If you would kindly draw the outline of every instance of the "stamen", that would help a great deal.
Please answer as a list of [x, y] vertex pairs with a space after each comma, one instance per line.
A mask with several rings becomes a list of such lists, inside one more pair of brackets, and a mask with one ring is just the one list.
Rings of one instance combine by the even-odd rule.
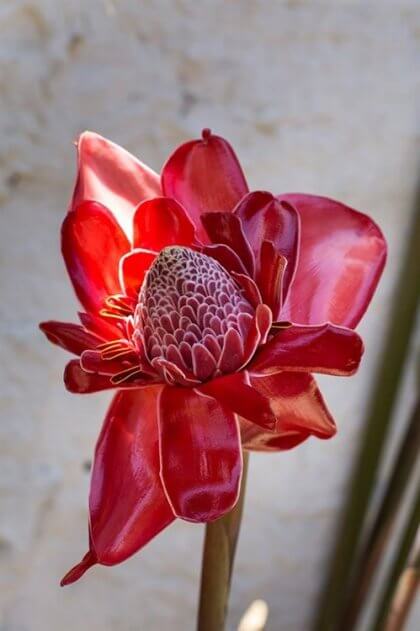
[[127, 296], [123, 295], [116, 294], [109, 296], [104, 300], [106, 305], [112, 308], [119, 308], [130, 311], [132, 314], [135, 306], [135, 301], [131, 298]]
[[120, 320], [126, 320], [127, 316], [128, 315], [119, 315], [114, 313], [109, 310], [105, 309], [101, 309], [99, 313], [99, 315], [103, 316], [103, 317], [115, 319]]
[[116, 339], [110, 341], [104, 342], [96, 346], [96, 350], [104, 350], [125, 344], [129, 343], [125, 340], [120, 339]]
[[106, 351], [101, 353], [101, 359], [109, 361], [109, 360], [113, 360], [117, 358], [133, 354], [133, 349], [129, 348], [121, 350], [117, 349], [113, 351], [112, 350]]

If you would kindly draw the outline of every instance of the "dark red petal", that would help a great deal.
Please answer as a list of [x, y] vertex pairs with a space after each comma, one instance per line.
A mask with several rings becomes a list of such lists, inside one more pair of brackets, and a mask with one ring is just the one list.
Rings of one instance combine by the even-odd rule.
[[147, 271], [154, 261], [158, 253], [149, 250], [139, 249], [135, 249], [123, 256], [120, 261], [119, 272], [121, 286], [127, 295], [137, 297]]
[[62, 226], [62, 251], [68, 272], [77, 295], [86, 310], [95, 312], [100, 310], [106, 297], [120, 292], [118, 273], [120, 258], [129, 250], [130, 246], [127, 238], [114, 218], [108, 210], [100, 204], [88, 201], [83, 203], [75, 210], [67, 214]]
[[200, 221], [200, 215], [205, 212], [232, 210], [239, 200], [249, 191], [241, 167], [233, 150], [226, 140], [205, 130], [202, 139], [190, 141], [177, 148], [163, 167], [161, 178], [163, 194], [176, 199], [186, 210], [196, 226], [199, 238], [203, 238], [205, 234]]
[[161, 195], [160, 180], [159, 176], [148, 167], [121, 147], [95, 133], [85, 131], [79, 138], [77, 145], [78, 149], [78, 173], [75, 187], [69, 210], [74, 210], [83, 202], [89, 200], [98, 202], [109, 208], [126, 233], [130, 238], [132, 231], [132, 220], [136, 206], [145, 199]]
[[314, 378], [309, 373], [289, 372], [282, 372], [266, 376], [256, 376], [250, 373], [250, 384], [262, 395], [270, 399], [271, 407], [275, 413], [277, 418], [275, 430], [279, 432], [286, 430], [301, 431], [308, 432], [320, 438], [330, 438], [335, 434], [336, 430], [334, 421], [324, 401]]
[[242, 371], [238, 373], [233, 373], [210, 381], [201, 385], [197, 390], [216, 399], [225, 407], [231, 411], [242, 416], [251, 421], [263, 427], [273, 429], [276, 422], [276, 417], [271, 407], [269, 399], [262, 395], [250, 385], [248, 375], [246, 371]]
[[120, 358], [112, 359], [102, 359], [102, 351], [87, 350], [82, 353], [80, 360], [80, 364], [83, 370], [88, 373], [112, 376], [122, 371], [126, 368], [133, 367], [138, 364], [138, 358], [134, 352], [134, 351]]
[[70, 352], [79, 355], [85, 350], [94, 348], [104, 340], [102, 338], [89, 332], [83, 327], [77, 324], [54, 321], [41, 322], [39, 326], [42, 331], [50, 342], [61, 347]]
[[233, 271], [242, 274], [246, 274], [246, 269], [238, 255], [229, 247], [223, 244], [209, 244], [200, 249], [202, 252], [218, 261], [229, 273]]
[[258, 351], [248, 368], [252, 372], [270, 374], [285, 370], [322, 373], [343, 376], [353, 375], [358, 368], [363, 352], [363, 343], [359, 335], [352, 330], [327, 323], [323, 325], [315, 326], [294, 325], [279, 332]]
[[237, 282], [244, 291], [244, 295], [250, 304], [255, 308], [260, 304], [262, 304], [262, 299], [261, 294], [258, 287], [251, 277], [244, 274], [239, 274], [232, 271], [231, 274], [232, 276]]
[[248, 450], [264, 452], [282, 451], [291, 449], [297, 446], [309, 438], [310, 433], [296, 430], [270, 431], [265, 430], [253, 423], [241, 417], [239, 420], [241, 433], [241, 437], [243, 448]]
[[174, 245], [182, 245], [187, 246], [192, 244], [195, 240], [195, 227], [191, 220], [182, 206], [173, 199], [161, 197], [144, 201], [137, 208], [135, 212], [133, 226], [134, 233], [133, 240], [134, 247], [158, 251], [167, 246]]
[[96, 447], [92, 475], [89, 501], [90, 517], [90, 554], [63, 579], [68, 582], [75, 580], [95, 562], [105, 565], [114, 565], [123, 561], [143, 547], [164, 528], [174, 520], [174, 515], [166, 499], [159, 476], [159, 458], [157, 408], [157, 402], [160, 387], [150, 387], [138, 392], [120, 392], [115, 395], [104, 422]]
[[140, 391], [127, 391], [117, 393], [110, 407], [97, 443], [93, 467], [89, 502], [90, 512], [90, 534], [98, 562], [108, 565], [119, 563], [133, 554], [146, 544], [175, 518], [166, 499], [159, 477], [159, 461], [157, 403], [161, 387], [147, 387]]
[[380, 278], [386, 259], [386, 242], [378, 226], [367, 216], [331, 199], [316, 196], [299, 194], [287, 194], [279, 198], [293, 204], [299, 213], [301, 221], [301, 241], [299, 261], [295, 278], [281, 317], [302, 324], [319, 324], [327, 321], [352, 328], [356, 326], [367, 308]]
[[207, 522], [218, 518], [230, 510], [236, 503], [239, 491], [242, 472], [242, 456], [237, 422], [234, 414], [225, 410], [215, 399], [203, 395], [192, 389], [165, 386], [160, 401], [160, 434], [161, 476], [169, 500], [176, 515], [187, 520], [197, 522]]
[[268, 241], [263, 241], [260, 253], [260, 263], [257, 281], [264, 302], [269, 305], [273, 313], [273, 317], [276, 321], [280, 314], [285, 294], [285, 279], [287, 264], [287, 259], [280, 254], [275, 248], [272, 242]]
[[60, 582], [60, 586], [65, 586], [73, 583], [80, 579], [85, 573], [89, 569], [97, 563], [97, 559], [93, 550], [89, 550], [85, 555], [81, 561], [69, 571], [65, 575]]
[[111, 382], [109, 377], [85, 372], [81, 367], [79, 360], [72, 360], [65, 366], [64, 379], [65, 387], [69, 392], [79, 394], [87, 394], [104, 390], [111, 389], [115, 387]]
[[[109, 366], [109, 373], [105, 374], [105, 369], [102, 373], [98, 372], [88, 372], [81, 367], [79, 360], [72, 360], [66, 365], [64, 373], [64, 381], [66, 389], [71, 393], [80, 394], [88, 394], [110, 389], [132, 390], [137, 389], [144, 389], [160, 382], [159, 378], [154, 374], [147, 372], [134, 372], [134, 368], [130, 367], [126, 370], [131, 374], [122, 375], [115, 365]], [[119, 368], [123, 370], [124, 366]], [[113, 362], [108, 363], [113, 364]]]
[[244, 232], [252, 248], [257, 265], [260, 265], [260, 250], [263, 242], [268, 241], [272, 242], [275, 250], [287, 259], [288, 264], [284, 274], [283, 288], [285, 295], [293, 278], [298, 256], [299, 240], [299, 217], [295, 209], [290, 204], [281, 202], [267, 192], [256, 191], [250, 193], [240, 201], [234, 212], [241, 219]]
[[254, 274], [255, 265], [253, 253], [243, 231], [239, 217], [229, 212], [207, 212], [202, 214], [201, 218], [202, 222], [211, 241], [216, 244], [224, 244], [230, 247], [239, 257], [251, 276]]
[[270, 308], [264, 304], [258, 305], [247, 337], [244, 343], [244, 362], [242, 366], [243, 367], [249, 362], [259, 345], [265, 343], [272, 324], [272, 314]]
[[124, 332], [121, 326], [114, 323], [115, 322], [101, 316], [90, 313], [79, 312], [78, 315], [83, 326], [89, 331], [97, 335], [105, 340], [113, 340], [119, 338], [124, 337]]

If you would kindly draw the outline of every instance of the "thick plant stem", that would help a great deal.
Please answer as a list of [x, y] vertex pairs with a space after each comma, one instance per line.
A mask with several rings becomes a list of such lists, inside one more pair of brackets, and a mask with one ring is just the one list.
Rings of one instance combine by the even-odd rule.
[[200, 596], [200, 600], [197, 627], [197, 631], [224, 631], [227, 611], [233, 565], [242, 516], [244, 501], [249, 455], [247, 451], [243, 453], [243, 474], [239, 499], [232, 511], [216, 521], [207, 524], [203, 551]]

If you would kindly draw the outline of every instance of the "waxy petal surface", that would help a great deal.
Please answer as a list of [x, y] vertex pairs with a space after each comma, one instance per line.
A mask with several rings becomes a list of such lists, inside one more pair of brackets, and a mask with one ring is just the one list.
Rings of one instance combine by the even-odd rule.
[[[90, 540], [91, 554], [99, 564], [112, 565], [122, 562], [145, 545], [164, 528], [174, 520], [174, 515], [166, 499], [159, 477], [159, 458], [157, 412], [157, 403], [160, 387], [151, 387], [140, 391], [126, 391], [117, 393], [112, 401], [96, 446], [92, 473], [89, 503], [90, 515]], [[72, 571], [78, 579], [77, 566]], [[92, 559], [88, 558], [88, 568], [92, 565]], [[82, 562], [82, 570], [86, 562], [86, 557]]]
[[126, 293], [128, 295], [137, 298], [140, 289], [146, 274], [148, 270], [153, 263], [158, 253], [149, 250], [139, 249], [135, 249], [122, 257], [119, 264], [119, 276], [121, 287]]
[[173, 199], [164, 197], [159, 197], [142, 202], [137, 208], [135, 212], [133, 224], [133, 241], [134, 247], [158, 251], [167, 246], [174, 245], [189, 246], [195, 241], [195, 229], [194, 225], [184, 209], [178, 202]]
[[78, 173], [75, 187], [69, 210], [74, 210], [83, 202], [89, 200], [97, 201], [107, 207], [114, 215], [130, 239], [132, 232], [132, 221], [135, 209], [139, 203], [148, 198], [155, 197], [161, 195], [160, 178], [156, 173], [120, 146], [95, 133], [86, 131], [80, 136], [77, 144], [78, 152]]
[[235, 505], [238, 496], [242, 471], [242, 457], [238, 425], [234, 414], [226, 410], [214, 399], [203, 395], [192, 389], [170, 387], [166, 386], [161, 393], [159, 418], [160, 434], [161, 476], [167, 495], [175, 514], [184, 519], [195, 522], [205, 522], [214, 520], [226, 513]]
[[115, 388], [115, 387], [111, 382], [109, 376], [100, 375], [86, 372], [81, 368], [79, 360], [71, 360], [65, 367], [63, 379], [66, 388], [69, 392], [77, 394], [87, 394]]
[[246, 181], [238, 160], [232, 148], [228, 142], [219, 136], [211, 134], [209, 130], [204, 130], [202, 139], [194, 140], [186, 143], [177, 148], [163, 167], [161, 178], [163, 195], [174, 198], [184, 207], [195, 224], [199, 238], [205, 238], [205, 232], [201, 225], [200, 219], [201, 213], [216, 211], [230, 211], [248, 191]]
[[354, 328], [360, 320], [368, 306], [380, 278], [386, 259], [386, 242], [379, 228], [369, 217], [338, 202], [327, 198], [301, 194], [282, 195], [279, 199], [289, 202], [297, 209], [301, 222], [301, 239], [299, 260], [294, 281], [290, 289], [288, 298], [282, 313], [282, 318], [301, 324], [318, 324], [329, 321], [336, 324]]
[[354, 374], [358, 368], [363, 352], [363, 343], [359, 335], [353, 330], [327, 323], [322, 325], [314, 326], [293, 325], [280, 331], [259, 350], [249, 366], [249, 371], [261, 374], [269, 374], [289, 370], [293, 371], [314, 372], [342, 376], [348, 376]]
[[233, 412], [242, 416], [256, 424], [266, 428], [273, 429], [276, 423], [276, 415], [270, 404], [270, 399], [267, 398], [250, 385], [249, 377], [246, 371], [242, 371], [238, 373], [233, 373], [210, 381], [201, 385], [197, 390], [214, 398], [219, 401], [222, 405]]
[[289, 431], [307, 432], [321, 438], [330, 438], [335, 434], [336, 430], [334, 421], [324, 401], [314, 378], [309, 373], [289, 372], [282, 372], [266, 376], [256, 376], [250, 373], [250, 384], [262, 395], [270, 399], [271, 407], [277, 417], [275, 430], [278, 432]]
[[241, 219], [244, 232], [251, 246], [259, 271], [264, 263], [260, 257], [261, 247], [264, 241], [270, 241], [278, 253], [286, 258], [287, 262], [283, 282], [283, 288], [286, 293], [293, 278], [298, 257], [299, 249], [299, 239], [300, 227], [299, 216], [291, 204], [281, 202], [270, 193], [261, 191], [250, 193], [240, 201], [233, 213]]
[[104, 305], [104, 301], [107, 296], [121, 292], [118, 273], [120, 259], [130, 248], [129, 241], [111, 213], [103, 206], [95, 202], [84, 202], [75, 210], [67, 214], [62, 226], [62, 252], [68, 272], [77, 296], [84, 307], [88, 311], [98, 312]]
[[271, 452], [289, 450], [299, 445], [310, 437], [310, 433], [302, 431], [289, 429], [285, 429], [278, 431], [269, 431], [264, 429], [242, 417], [239, 418], [241, 434], [242, 445], [244, 449], [261, 452]]

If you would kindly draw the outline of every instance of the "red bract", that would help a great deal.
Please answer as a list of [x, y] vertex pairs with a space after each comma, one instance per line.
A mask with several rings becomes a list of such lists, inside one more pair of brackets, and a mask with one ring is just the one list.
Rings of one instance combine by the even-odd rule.
[[84, 132], [78, 142], [78, 176], [72, 200], [62, 228], [62, 253], [75, 291], [83, 307], [79, 325], [48, 321], [40, 326], [50, 341], [79, 356], [67, 364], [64, 377], [67, 389], [78, 394], [118, 388], [105, 420], [95, 451], [90, 496], [89, 553], [62, 581], [63, 585], [77, 580], [92, 564], [116, 565], [138, 550], [176, 517], [196, 522], [213, 521], [231, 509], [237, 500], [242, 472], [242, 448], [265, 451], [291, 449], [312, 435], [324, 439], [335, 435], [335, 425], [311, 373], [346, 376], [356, 372], [363, 350], [361, 338], [354, 331], [376, 288], [386, 258], [386, 245], [380, 230], [368, 217], [340, 203], [316, 196], [291, 194], [276, 197], [266, 192], [249, 192], [243, 172], [228, 142], [204, 129], [202, 138], [182, 145], [168, 158], [160, 177], [120, 147], [95, 134]]

